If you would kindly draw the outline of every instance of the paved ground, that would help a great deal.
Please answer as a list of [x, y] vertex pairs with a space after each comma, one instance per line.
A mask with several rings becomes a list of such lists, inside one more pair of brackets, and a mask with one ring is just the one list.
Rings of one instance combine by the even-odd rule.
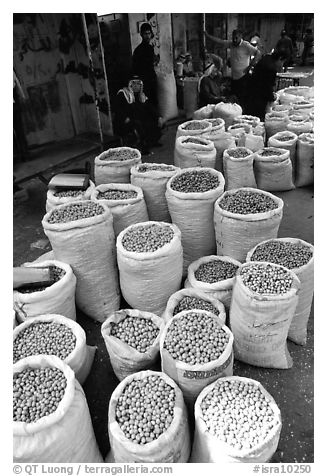
[[[277, 451], [273, 458], [273, 462], [313, 462], [313, 346], [314, 342], [313, 329], [313, 309], [309, 323], [307, 346], [303, 347], [288, 342], [288, 347], [294, 362], [293, 368], [286, 370], [274, 370], [257, 368], [235, 361], [234, 374], [258, 379], [274, 397], [281, 410], [283, 424], [281, 436]], [[118, 381], [112, 371], [100, 331], [100, 325], [78, 311], [77, 320], [87, 333], [87, 343], [98, 347], [94, 363], [90, 374], [84, 385], [96, 436], [101, 452], [105, 456], [109, 449], [107, 426], [107, 415], [110, 396]], [[50, 249], [41, 225], [41, 220], [45, 212], [46, 186], [38, 180], [31, 180], [26, 187], [29, 195], [28, 200], [15, 203], [13, 224], [14, 230], [14, 265], [19, 265], [27, 261], [32, 261]], [[313, 187], [306, 187], [287, 192], [275, 193], [284, 200], [284, 215], [279, 232], [279, 237], [297, 237], [313, 243]], [[159, 149], [154, 149], [154, 153], [146, 157], [142, 161], [172, 163], [176, 125], [167, 130], [162, 140], [163, 146]], [[93, 162], [94, 155], [88, 158]], [[76, 167], [81, 164], [77, 160]]]

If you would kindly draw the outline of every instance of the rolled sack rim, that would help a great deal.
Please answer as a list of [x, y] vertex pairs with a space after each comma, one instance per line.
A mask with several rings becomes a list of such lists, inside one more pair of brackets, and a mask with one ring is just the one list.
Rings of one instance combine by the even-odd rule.
[[[226, 158], [234, 162], [238, 162], [240, 163], [249, 161], [253, 160], [255, 153], [253, 151], [246, 147], [240, 146], [242, 147], [235, 147], [227, 149], [224, 150], [223, 155], [223, 159], [227, 159]], [[244, 157], [234, 157], [230, 155], [229, 156], [229, 151], [233, 151], [239, 149], [239, 148], [246, 149], [248, 153], [248, 155]]]
[[[217, 299], [212, 298], [209, 296], [202, 290], [198, 288], [188, 287], [190, 288], [184, 288], [177, 291], [171, 295], [167, 302], [165, 312], [169, 310], [172, 306], [174, 300], [178, 299], [178, 301], [173, 309], [171, 309], [173, 313], [175, 308], [179, 303], [182, 298], [186, 296], [197, 297], [206, 301], [211, 304], [216, 308], [219, 313], [219, 317], [221, 313], [225, 319], [222, 320], [226, 321], [226, 314], [225, 307], [223, 303]], [[175, 316], [170, 316], [173, 317]]]
[[[95, 187], [91, 194], [91, 200], [101, 204], [103, 204], [109, 208], [113, 208], [117, 206], [131, 205], [140, 202], [144, 197], [143, 190], [138, 186], [133, 184], [125, 183], [116, 183], [118, 184], [111, 183], [106, 184], [101, 184]], [[110, 190], [131, 191], [135, 191], [137, 194], [137, 196], [133, 198], [122, 199], [116, 200], [112, 199], [98, 198], [99, 193], [105, 192]]]
[[[279, 163], [290, 160], [290, 150], [273, 146], [268, 146], [260, 149], [254, 153], [254, 162], [268, 163], [270, 162], [275, 163]], [[274, 149], [277, 151], [283, 152], [281, 154], [275, 153], [277, 154], [272, 153], [271, 155], [267, 156], [262, 156], [261, 153], [268, 149]]]
[[[224, 190], [225, 184], [225, 178], [221, 172], [209, 167], [188, 167], [181, 170], [168, 180], [166, 188], [166, 195], [174, 197], [185, 200], [207, 200], [215, 196], [215, 194], [219, 193]], [[196, 171], [207, 171], [213, 175], [217, 176], [219, 181], [218, 186], [205, 192], [184, 192], [176, 191], [171, 188], [172, 183], [178, 176], [188, 172], [193, 172]]]
[[[94, 164], [98, 166], [115, 165], [119, 167], [126, 165], [130, 165], [137, 161], [137, 162], [141, 160], [141, 153], [138, 149], [125, 146], [120, 146], [122, 147], [110, 148], [96, 156], [94, 160]], [[106, 159], [108, 153], [113, 150], [118, 151], [122, 150], [126, 150], [130, 151], [137, 152], [137, 156], [129, 159], [118, 161], [120, 160], [116, 160]]]
[[[214, 142], [210, 139], [203, 137], [198, 138], [193, 136], [186, 135], [182, 135], [177, 138], [176, 139], [176, 147], [178, 146], [182, 148], [189, 149], [195, 149], [199, 151], [199, 152], [203, 151], [204, 152], [208, 151], [209, 152], [215, 149]], [[189, 143], [185, 143], [185, 141], [189, 139], [193, 139], [195, 138], [201, 141], [202, 141], [206, 142], [202, 144], [196, 144], [191, 142]]]
[[[189, 135], [197, 135], [201, 134], [206, 133], [212, 129], [212, 124], [205, 119], [193, 119], [184, 122], [178, 126], [178, 131], [183, 133], [191, 131], [193, 133]], [[206, 127], [199, 129], [185, 129], [185, 125], [187, 125], [195, 122], [201, 122], [206, 125]]]
[[227, 291], [231, 290], [236, 280], [236, 276], [212, 283], [207, 283], [196, 279], [195, 273], [201, 264], [213, 261], [221, 261], [228, 262], [234, 264], [239, 268], [242, 264], [242, 263], [234, 258], [228, 256], [218, 255], [209, 255], [200, 258], [192, 262], [188, 267], [187, 278], [191, 286], [195, 288], [199, 289], [203, 292], [212, 292]]
[[[140, 163], [142, 164], [137, 164], [132, 166], [130, 171], [131, 179], [134, 177], [137, 178], [146, 178], [150, 179], [159, 178], [169, 178], [174, 175], [178, 171], [180, 171], [180, 168], [176, 166], [171, 164], [158, 163]], [[145, 165], [166, 166], [172, 167], [172, 169], [170, 170], [147, 170], [144, 172], [139, 172], [138, 168]]]

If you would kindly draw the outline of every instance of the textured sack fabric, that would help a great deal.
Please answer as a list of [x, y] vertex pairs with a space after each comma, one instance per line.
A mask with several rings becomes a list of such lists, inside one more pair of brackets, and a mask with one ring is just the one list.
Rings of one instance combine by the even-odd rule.
[[256, 116], [248, 115], [242, 114], [244, 115], [240, 115], [234, 118], [234, 124], [239, 123], [247, 123], [253, 127], [254, 128], [260, 124], [260, 118]]
[[223, 175], [214, 169], [204, 168], [200, 170], [210, 171], [213, 176], [218, 176], [219, 184], [216, 188], [206, 192], [192, 193], [179, 192], [172, 189], [172, 182], [178, 176], [188, 171], [192, 172], [200, 169], [196, 168], [188, 168], [179, 172], [167, 182], [167, 186], [166, 197], [171, 218], [173, 223], [178, 227], [181, 232], [183, 251], [183, 274], [186, 275], [187, 269], [190, 263], [202, 256], [216, 253], [215, 234], [213, 220], [214, 202], [220, 197], [224, 190], [225, 181]]
[[236, 138], [229, 133], [219, 130], [215, 133], [211, 132], [202, 136], [205, 138], [213, 141], [214, 145], [216, 149], [216, 164], [215, 169], [223, 173], [223, 153], [225, 149], [232, 148], [236, 147]]
[[233, 157], [233, 153], [237, 152], [238, 148], [226, 149], [223, 154], [223, 165], [225, 181], [225, 190], [227, 190], [244, 187], [250, 187], [254, 188], [257, 186], [253, 168], [254, 154], [251, 150], [244, 148], [248, 154], [246, 157]]
[[[130, 171], [131, 167], [141, 162], [141, 154], [138, 149], [127, 147], [118, 147], [116, 148], [110, 148], [102, 153], [94, 159], [94, 170], [95, 184], [97, 185], [111, 183], [130, 183]], [[135, 157], [125, 160], [114, 160], [110, 159], [110, 154], [113, 150], [119, 152], [133, 153]]]
[[176, 96], [176, 82], [175, 77], [173, 72], [166, 72], [157, 70], [157, 79], [158, 93], [157, 91], [159, 115], [166, 121], [174, 118], [178, 116], [178, 110]]
[[[173, 379], [182, 391], [184, 399], [187, 404], [193, 404], [200, 392], [208, 385], [219, 378], [225, 376], [231, 376], [233, 373], [233, 335], [227, 326], [226, 327], [217, 315], [207, 311], [192, 310], [188, 311], [183, 311], [177, 314], [167, 322], [160, 338], [160, 344], [161, 366], [162, 370]], [[187, 315], [193, 312], [197, 312], [203, 314], [208, 317], [213, 317], [229, 337], [229, 340], [224, 350], [218, 358], [207, 363], [192, 365], [173, 358], [171, 354], [164, 348], [164, 344], [167, 333], [172, 323], [182, 317]]]
[[104, 463], [98, 448], [93, 429], [88, 406], [83, 389], [75, 378], [74, 373], [71, 368], [57, 357], [40, 355], [25, 358], [14, 364], [13, 369], [14, 374], [30, 368], [56, 367], [63, 372], [67, 380], [67, 384], [63, 398], [54, 412], [33, 423], [13, 422], [13, 432], [14, 436], [13, 447], [13, 462], [18, 463], [63, 463]]
[[65, 271], [65, 275], [57, 282], [41, 291], [37, 291], [32, 293], [21, 293], [14, 289], [13, 296], [14, 307], [17, 314], [17, 319], [19, 323], [23, 322], [27, 319], [43, 314], [59, 314], [75, 321], [76, 319], [75, 297], [76, 285], [76, 278], [69, 264], [53, 259], [49, 259], [41, 262], [37, 262], [25, 263], [24, 266], [29, 267], [38, 267], [45, 268], [49, 266], [57, 266]]
[[[182, 392], [171, 378], [162, 372], [155, 372], [148, 370], [132, 374], [125, 378], [116, 388], [112, 394], [109, 404], [108, 417], [108, 430], [111, 450], [105, 462], [126, 463], [184, 463], [188, 462], [191, 447], [187, 413], [183, 398]], [[118, 400], [127, 385], [134, 380], [140, 380], [153, 375], [157, 375], [164, 379], [167, 384], [174, 388], [176, 396], [175, 400], [174, 415], [172, 422], [167, 430], [155, 440], [144, 445], [140, 445], [133, 442], [125, 436], [117, 422], [115, 414]]]
[[56, 191], [49, 189], [47, 192], [46, 208], [46, 212], [48, 212], [55, 207], [59, 205], [64, 204], [75, 201], [86, 200], [91, 198], [92, 191], [94, 190], [95, 184], [91, 181], [90, 180], [89, 185], [89, 186], [85, 191], [81, 191], [79, 195], [78, 196], [68, 197], [58, 197], [55, 195]]
[[[49, 239], [56, 258], [70, 264], [77, 279], [76, 292], [76, 304], [82, 311], [94, 319], [103, 322], [109, 314], [119, 309], [120, 299], [114, 230], [113, 229], [113, 218], [109, 209], [104, 205], [96, 203], [104, 209], [104, 213], [93, 217], [81, 219], [65, 223], [50, 224], [48, 220], [53, 210], [44, 216], [42, 223], [45, 233]], [[66, 206], [61, 204], [57, 209]]]
[[[254, 171], [257, 185], [259, 189], [267, 191], [284, 191], [291, 190], [295, 188], [292, 178], [293, 174], [293, 169], [289, 150], [280, 148], [269, 148], [271, 155], [267, 156], [262, 156], [261, 153], [268, 149], [262, 149], [254, 154]], [[277, 155], [279, 151], [283, 153], [281, 155]], [[276, 152], [274, 155], [274, 149]]]
[[187, 279], [185, 282], [185, 288], [192, 288], [201, 291], [211, 298], [219, 300], [229, 310], [231, 301], [234, 283], [235, 283], [235, 277], [230, 278], [212, 283], [207, 283], [196, 279], [195, 274], [198, 269], [202, 264], [216, 260], [233, 264], [237, 266], [241, 266], [241, 262], [227, 256], [220, 256], [213, 255], [209, 256], [205, 256], [191, 263], [188, 269]]
[[298, 138], [296, 154], [296, 172], [295, 183], [297, 187], [301, 187], [310, 185], [314, 183], [314, 133], [303, 133]]
[[[194, 136], [183, 136], [176, 138], [174, 153], [174, 165], [182, 169], [192, 167], [207, 167], [214, 168], [216, 161], [216, 150], [213, 142], [203, 137], [194, 138]], [[196, 143], [192, 142], [193, 139], [202, 143]]]
[[140, 187], [142, 189], [147, 208], [149, 220], [171, 222], [171, 218], [169, 212], [166, 197], [165, 197], [167, 182], [174, 174], [180, 170], [180, 169], [172, 165], [167, 166], [167, 164], [149, 164], [148, 165], [162, 166], [166, 169], [160, 170], [149, 170], [142, 172], [140, 170], [143, 165], [136, 165], [131, 168], [131, 183], [136, 186]]
[[209, 104], [205, 106], [194, 111], [193, 114], [193, 119], [199, 120], [203, 119], [207, 119], [212, 118], [213, 110], [213, 109], [215, 106], [215, 104]]
[[[300, 281], [301, 285], [298, 294], [298, 302], [288, 333], [288, 338], [297, 344], [301, 345], [305, 345], [307, 340], [307, 326], [310, 315], [314, 289], [314, 256], [312, 256], [308, 263], [300, 267], [292, 268], [293, 271]], [[309, 243], [300, 239], [294, 238], [278, 238], [277, 241], [294, 243], [295, 244], [301, 244], [310, 248], [311, 251], [314, 252], [314, 247]], [[247, 254], [246, 262], [250, 262], [252, 256], [256, 249], [256, 246]]]
[[86, 334], [82, 327], [77, 323], [63, 316], [56, 314], [47, 314], [45, 315], [41, 315], [30, 319], [16, 327], [13, 333], [13, 342], [19, 334], [32, 325], [40, 322], [62, 324], [69, 328], [74, 335], [76, 339], [75, 349], [63, 360], [73, 370], [78, 381], [82, 385], [86, 379], [89, 373], [93, 363], [96, 347], [86, 345]]
[[269, 462], [277, 449], [282, 426], [280, 410], [272, 397], [258, 381], [243, 377], [234, 376], [232, 377], [222, 377], [219, 382], [235, 380], [254, 385], [259, 388], [269, 401], [274, 413], [274, 418], [276, 423], [267, 438], [262, 444], [251, 450], [238, 450], [230, 445], [217, 438], [209, 433], [203, 417], [201, 406], [203, 400], [214, 388], [217, 383], [216, 381], [206, 387], [199, 395], [195, 403], [194, 411], [195, 417], [195, 432], [190, 463], [262, 463]]
[[[160, 333], [164, 326], [164, 320], [155, 314], [133, 309], [125, 309], [114, 313], [101, 325], [101, 333], [103, 338], [110, 358], [110, 362], [116, 376], [121, 381], [126, 377], [138, 371], [150, 369], [155, 365], [159, 355], [159, 345]], [[120, 339], [112, 335], [112, 325], [117, 324], [129, 316], [137, 318], [138, 317], [151, 321], [154, 325], [158, 327], [159, 332], [157, 337], [151, 346], [144, 352], [140, 352]]]
[[[237, 274], [231, 302], [230, 315], [230, 326], [234, 336], [234, 346], [235, 358], [243, 362], [259, 367], [284, 369], [292, 367], [293, 361], [288, 351], [286, 341], [288, 333], [298, 302], [298, 290], [300, 286], [300, 281], [293, 271], [288, 270], [293, 280], [292, 287], [288, 292], [281, 294], [259, 294], [249, 289], [242, 281], [240, 274], [243, 269], [257, 262], [243, 264]], [[286, 270], [287, 268], [269, 263], [269, 265]]]
[[[289, 150], [290, 154], [290, 158], [292, 163], [293, 175], [293, 180], [296, 169], [296, 150], [298, 138], [297, 134], [289, 130], [285, 130], [277, 133], [272, 136], [268, 139], [268, 147], [275, 147], [284, 149]], [[284, 138], [289, 136], [289, 140], [281, 140], [281, 138]]]
[[181, 124], [177, 127], [176, 138], [176, 139], [181, 136], [183, 135], [190, 136], [200, 136], [207, 133], [212, 129], [212, 125], [211, 122], [204, 120], [190, 120]]
[[232, 213], [222, 209], [219, 204], [226, 194], [236, 193], [235, 190], [225, 192], [216, 202], [214, 208], [214, 221], [217, 249], [217, 255], [229, 256], [241, 262], [246, 259], [247, 252], [260, 242], [267, 239], [277, 237], [278, 231], [283, 214], [283, 201], [279, 198], [267, 192], [257, 189], [245, 188], [241, 190], [251, 190], [255, 192], [259, 192], [268, 196], [274, 200], [278, 206], [277, 208], [268, 212], [244, 215], [240, 214]]
[[313, 131], [313, 124], [311, 121], [303, 122], [296, 122], [292, 121], [294, 122], [289, 122], [287, 125], [287, 130], [288, 130], [294, 133], [298, 136], [303, 133], [309, 133]]
[[[120, 232], [131, 224], [134, 224], [148, 220], [148, 214], [146, 204], [144, 198], [142, 188], [129, 184], [103, 184], [95, 187], [90, 198], [95, 201], [103, 204], [109, 208], [113, 217], [113, 226], [116, 238]], [[99, 193], [108, 191], [111, 190], [117, 190], [127, 192], [133, 191], [137, 193], [137, 197], [133, 198], [116, 200], [112, 199], [111, 200], [99, 198]]]
[[160, 316], [164, 310], [170, 296], [180, 288], [182, 279], [183, 251], [181, 241], [181, 232], [176, 226], [164, 222], [148, 221], [142, 225], [159, 224], [171, 227], [175, 235], [172, 240], [154, 252], [140, 252], [140, 253], [128, 251], [123, 247], [122, 241], [125, 234], [138, 225], [132, 225], [120, 233], [117, 238], [117, 257], [121, 290], [124, 298], [131, 308], [154, 313]]
[[235, 103], [227, 103], [221, 102], [217, 104], [216, 104], [214, 109], [213, 110], [213, 117], [216, 118], [220, 118], [224, 119], [225, 123], [226, 131], [229, 126], [233, 124], [234, 119], [242, 114], [242, 109], [240, 105]]
[[289, 119], [288, 115], [282, 115], [284, 116], [276, 115], [276, 113], [267, 113], [265, 116], [265, 122], [264, 120], [265, 126], [267, 139], [269, 140], [270, 137], [278, 133], [278, 132], [282, 132], [287, 130], [287, 124], [289, 123]]
[[226, 321], [226, 315], [224, 306], [222, 302], [215, 298], [213, 298], [206, 293], [199, 289], [196, 289], [191, 287], [187, 287], [178, 291], [171, 296], [168, 301], [165, 311], [162, 316], [166, 324], [168, 320], [174, 316], [174, 311], [176, 307], [184, 297], [192, 297], [204, 300], [213, 306], [217, 311], [213, 313], [219, 316], [224, 325]]
[[248, 148], [249, 149], [253, 152], [255, 152], [259, 150], [264, 147], [264, 145], [265, 141], [263, 136], [258, 134], [251, 133], [249, 134], [245, 134], [244, 147]]

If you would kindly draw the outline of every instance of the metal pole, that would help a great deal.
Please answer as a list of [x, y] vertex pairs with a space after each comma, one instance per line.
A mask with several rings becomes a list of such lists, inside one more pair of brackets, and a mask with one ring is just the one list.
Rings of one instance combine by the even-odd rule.
[[101, 122], [98, 97], [97, 91], [95, 75], [91, 49], [90, 44], [87, 27], [86, 21], [84, 12], [83, 14], [82, 12], [82, 19], [84, 31], [86, 42], [87, 51], [89, 59], [89, 64], [92, 76], [93, 76], [94, 80], [94, 85], [95, 103], [97, 115], [97, 119], [100, 136], [100, 140], [103, 149], [103, 135], [101, 126]]
[[100, 27], [99, 22], [97, 16], [97, 22], [99, 38], [100, 48], [102, 60], [102, 63], [104, 74], [105, 87], [106, 97], [108, 105], [108, 119], [110, 119], [110, 124], [111, 122], [111, 118], [110, 103], [109, 90], [107, 76], [106, 67], [105, 65], [104, 52], [102, 40]]
[[205, 34], [206, 28], [206, 15], [204, 12], [202, 15], [202, 33], [203, 51], [203, 72], [205, 68], [206, 44], [206, 38]]

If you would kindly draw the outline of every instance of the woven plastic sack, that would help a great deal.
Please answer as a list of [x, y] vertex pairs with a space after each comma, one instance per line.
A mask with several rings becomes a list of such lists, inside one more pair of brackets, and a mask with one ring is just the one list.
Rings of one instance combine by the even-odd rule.
[[[103, 184], [96, 187], [93, 191], [91, 196], [92, 200], [103, 204], [109, 208], [113, 217], [113, 225], [115, 236], [117, 237], [119, 233], [129, 225], [134, 224], [148, 220], [148, 214], [146, 204], [144, 198], [142, 188], [129, 184]], [[137, 193], [136, 198], [121, 199], [117, 200], [111, 199], [111, 200], [99, 198], [99, 193], [108, 191], [110, 190], [117, 190], [125, 192], [129, 192], [132, 191]]]
[[228, 194], [232, 194], [237, 192], [237, 190], [227, 191], [216, 201], [214, 208], [214, 221], [217, 249], [217, 255], [229, 256], [243, 263], [248, 251], [261, 241], [272, 238], [276, 238], [283, 214], [283, 201], [270, 193], [258, 189], [250, 188], [243, 188], [240, 190], [247, 190], [266, 195], [273, 199], [277, 203], [277, 208], [264, 213], [242, 214], [232, 213], [225, 210], [220, 207], [221, 200]]
[[183, 80], [183, 108], [185, 115], [187, 119], [192, 118], [194, 112], [198, 107], [198, 88], [199, 78], [195, 77], [185, 77]]
[[[313, 100], [314, 98], [314, 89], [313, 87], [305, 86], [291, 86], [284, 89], [284, 94], [294, 96], [297, 98], [300, 97], [305, 99], [306, 100]], [[282, 99], [280, 96], [280, 102], [282, 102], [281, 99]]]
[[293, 109], [293, 105], [291, 104], [275, 104], [271, 109], [271, 113], [274, 113], [272, 114], [277, 116], [275, 117], [280, 117], [287, 116], [290, 110], [291, 111]]
[[[131, 183], [136, 186], [140, 187], [142, 189], [147, 208], [149, 220], [172, 222], [171, 220], [165, 195], [168, 180], [180, 169], [172, 165], [149, 163], [137, 165], [132, 167], [131, 172]], [[151, 167], [156, 167], [156, 169], [152, 169]], [[157, 167], [163, 167], [160, 169]]]
[[[238, 148], [226, 149], [223, 154], [223, 165], [225, 181], [225, 190], [227, 190], [244, 187], [250, 187], [254, 188], [257, 186], [253, 168], [254, 154], [251, 150], [244, 147]], [[234, 154], [241, 150], [249, 154], [245, 157], [233, 157], [233, 153]]]
[[[167, 322], [165, 327], [161, 335], [160, 340], [161, 369], [175, 381], [183, 393], [184, 399], [188, 405], [193, 404], [200, 392], [209, 384], [221, 377], [233, 375], [233, 364], [234, 360], [233, 353], [233, 336], [230, 330], [223, 323], [218, 316], [210, 312], [198, 310], [192, 310], [188, 311], [183, 311], [177, 314]], [[167, 333], [173, 322], [183, 317], [188, 315], [193, 312], [195, 312], [205, 316], [214, 318], [219, 325], [229, 337], [228, 343], [219, 358], [203, 364], [196, 364], [192, 365], [182, 361], [174, 359], [170, 353], [164, 348], [164, 344]]]
[[[301, 345], [305, 345], [307, 340], [307, 326], [310, 314], [314, 290], [314, 257], [312, 254], [312, 257], [307, 264], [296, 268], [291, 268], [300, 281], [301, 285], [298, 294], [298, 302], [288, 333], [288, 338], [297, 344]], [[314, 253], [314, 247], [309, 243], [300, 239], [294, 238], [278, 238], [276, 241], [288, 242], [296, 244], [301, 244], [308, 247]], [[246, 260], [247, 262], [251, 261], [251, 258], [256, 249], [256, 247], [249, 251]], [[264, 244], [263, 242], [258, 245]]]
[[264, 145], [265, 141], [263, 136], [258, 134], [250, 133], [249, 134], [245, 134], [244, 143], [244, 147], [251, 150], [253, 152], [255, 152], [259, 150], [264, 147]]
[[[161, 372], [157, 372], [146, 370], [131, 375], [125, 378], [116, 388], [112, 394], [109, 404], [108, 419], [108, 430], [111, 450], [106, 459], [105, 462], [126, 463], [187, 463], [189, 458], [191, 447], [187, 413], [183, 398], [182, 392], [171, 378], [167, 375]], [[155, 440], [149, 443], [142, 445], [134, 443], [124, 435], [116, 419], [115, 415], [117, 403], [120, 396], [128, 385], [134, 380], [141, 380], [152, 375], [160, 377], [175, 390], [175, 403], [173, 420], [167, 430]]]
[[207, 296], [213, 299], [216, 299], [222, 303], [229, 310], [231, 301], [234, 283], [235, 283], [235, 277], [234, 277], [211, 283], [204, 282], [197, 279], [196, 280], [195, 273], [202, 264], [216, 260], [231, 263], [237, 266], [241, 266], [241, 262], [227, 256], [220, 256], [212, 255], [203, 257], [190, 264], [186, 281], [185, 282], [185, 288], [189, 288], [189, 287], [202, 292]]
[[[234, 376], [232, 377], [224, 377], [206, 387], [199, 395], [195, 403], [194, 411], [195, 417], [195, 432], [190, 463], [262, 463], [269, 462], [277, 449], [279, 441], [282, 426], [280, 410], [272, 397], [259, 382], [245, 377]], [[201, 405], [206, 396], [218, 385], [227, 381], [236, 381], [244, 382], [246, 384], [253, 384], [260, 389], [260, 390], [269, 401], [270, 407], [273, 411], [274, 415], [274, 426], [263, 443], [250, 450], [239, 450], [210, 434], [204, 421]]]
[[48, 189], [47, 193], [46, 208], [46, 212], [48, 212], [55, 207], [59, 205], [64, 204], [75, 201], [86, 200], [91, 198], [91, 196], [92, 192], [95, 187], [94, 183], [90, 180], [89, 185], [89, 186], [85, 191], [81, 191], [79, 195], [75, 196], [62, 197], [58, 197], [54, 194], [59, 191], [57, 191], [50, 189]]
[[189, 287], [180, 290], [175, 293], [169, 298], [165, 311], [162, 316], [166, 324], [168, 320], [174, 316], [174, 311], [176, 307], [184, 297], [188, 297], [201, 299], [206, 301], [210, 305], [216, 309], [215, 313], [213, 310], [208, 312], [212, 312], [218, 316], [225, 325], [226, 319], [226, 315], [224, 306], [222, 302], [217, 299], [213, 298], [206, 293], [197, 289]]
[[225, 123], [224, 119], [220, 118], [212, 118], [208, 119], [205, 119], [212, 124], [212, 128], [206, 135], [210, 140], [214, 140], [214, 139], [218, 133], [223, 132], [225, 132]]
[[209, 104], [207, 105], [194, 111], [193, 114], [193, 119], [197, 120], [206, 119], [212, 118], [213, 110], [215, 104]]
[[76, 321], [75, 295], [76, 287], [76, 278], [70, 265], [61, 261], [52, 259], [39, 262], [25, 263], [24, 267], [37, 267], [45, 268], [49, 266], [56, 266], [64, 270], [65, 274], [60, 280], [49, 286], [42, 291], [36, 291], [32, 293], [22, 293], [15, 289], [13, 295], [14, 308], [17, 314], [17, 321], [20, 323], [30, 318], [43, 314], [60, 314], [72, 320]]
[[[268, 147], [260, 150], [254, 154], [254, 171], [257, 185], [259, 189], [267, 191], [284, 191], [291, 190], [295, 188], [292, 178], [293, 174], [293, 169], [289, 150], [275, 147]], [[260, 155], [267, 150], [272, 153], [271, 155], [265, 156]], [[283, 154], [278, 155], [279, 151]]]
[[[163, 329], [164, 325], [163, 319], [154, 314], [134, 309], [124, 309], [114, 313], [101, 325], [101, 333], [103, 338], [110, 358], [110, 362], [116, 376], [121, 381], [126, 377], [136, 372], [143, 370], [152, 369], [155, 365], [159, 357], [159, 343], [160, 333]], [[140, 352], [120, 339], [112, 335], [112, 328], [113, 324], [117, 324], [127, 317], [142, 318], [151, 321], [158, 329], [158, 335], [152, 345], [147, 348], [146, 352]]]
[[117, 238], [117, 257], [121, 290], [124, 298], [130, 307], [144, 311], [151, 312], [160, 316], [163, 312], [170, 296], [180, 288], [182, 279], [183, 251], [181, 241], [181, 231], [174, 225], [163, 222], [149, 221], [139, 225], [149, 225], [156, 224], [170, 227], [174, 233], [172, 240], [157, 250], [152, 252], [136, 252], [128, 251], [123, 247], [122, 242], [124, 235], [132, 230], [136, 225], [131, 225], [120, 233]]
[[176, 139], [174, 153], [174, 165], [182, 169], [192, 167], [209, 167], [214, 168], [216, 161], [216, 150], [213, 142], [203, 137], [186, 136], [182, 135]]
[[179, 172], [167, 182], [167, 186], [166, 197], [171, 218], [173, 223], [178, 227], [181, 232], [183, 251], [183, 274], [186, 275], [189, 264], [200, 257], [205, 255], [214, 254], [216, 251], [216, 247], [213, 220], [214, 202], [220, 197], [224, 190], [225, 181], [223, 175], [219, 172], [213, 169], [207, 168], [202, 168], [201, 171], [208, 171], [214, 176], [218, 177], [219, 185], [215, 188], [206, 192], [192, 193], [181, 192], [173, 190], [172, 185], [174, 179], [183, 173], [197, 171], [200, 169], [196, 168], [188, 168]]
[[[130, 183], [130, 171], [131, 167], [141, 162], [141, 154], [138, 149], [127, 147], [117, 147], [115, 148], [110, 148], [102, 153], [94, 159], [94, 170], [95, 184], [98, 185], [110, 183]], [[119, 153], [133, 154], [133, 157], [129, 159], [115, 160], [110, 159], [110, 156], [113, 151]]]
[[294, 133], [298, 136], [303, 133], [309, 133], [313, 131], [313, 123], [310, 121], [300, 122], [296, 122], [292, 121], [294, 122], [289, 122], [287, 125], [287, 130], [288, 130]]
[[[301, 283], [295, 273], [282, 266], [273, 264], [253, 261], [242, 265], [237, 274], [231, 302], [230, 315], [230, 326], [234, 336], [234, 346], [235, 358], [248, 364], [260, 367], [285, 369], [293, 366], [293, 360], [288, 351], [286, 342], [288, 333], [298, 302], [298, 291]], [[259, 294], [249, 289], [242, 281], [240, 274], [243, 269], [254, 264], [267, 265], [287, 270], [292, 278], [292, 286], [290, 290], [282, 294]]]
[[314, 110], [314, 103], [309, 101], [304, 100], [304, 101], [299, 102], [292, 105], [292, 110], [294, 113], [305, 114], [310, 115]]
[[158, 89], [157, 93], [159, 114], [163, 119], [165, 121], [172, 119], [178, 116], [178, 110], [176, 96], [176, 82], [175, 77], [173, 72], [163, 71], [157, 70], [156, 74], [157, 76], [157, 83]]
[[96, 346], [88, 346], [86, 343], [86, 334], [82, 327], [77, 323], [63, 316], [56, 314], [45, 314], [47, 315], [42, 315], [32, 318], [16, 327], [13, 333], [13, 342], [19, 334], [32, 325], [36, 323], [54, 323], [64, 325], [69, 328], [74, 335], [76, 339], [75, 349], [63, 360], [74, 372], [77, 379], [81, 385], [84, 383], [91, 369], [96, 351]]
[[239, 122], [239, 121], [234, 123], [227, 128], [227, 132], [231, 133], [233, 136], [239, 139], [242, 135], [246, 134], [251, 133], [253, 129], [251, 124], [247, 122]]
[[236, 138], [229, 133], [228, 132], [218, 131], [214, 136], [211, 132], [210, 134], [206, 134], [202, 137], [212, 140], [215, 146], [217, 155], [216, 156], [216, 164], [215, 169], [223, 173], [223, 153], [225, 149], [236, 147]]
[[211, 130], [212, 126], [211, 122], [204, 120], [189, 120], [179, 125], [177, 129], [176, 135], [176, 139], [181, 136], [200, 136], [207, 133]]
[[289, 150], [290, 154], [290, 158], [292, 163], [293, 173], [293, 179], [296, 167], [296, 149], [298, 138], [297, 134], [288, 130], [287, 130], [276, 133], [268, 139], [268, 147], [275, 147], [284, 149]]
[[[120, 308], [120, 296], [116, 258], [115, 237], [113, 227], [113, 218], [109, 209], [104, 205], [97, 203], [105, 211], [100, 215], [63, 223], [49, 224], [49, 216], [55, 211], [68, 205], [61, 205], [44, 216], [42, 223], [45, 234], [49, 239], [56, 258], [70, 264], [77, 279], [76, 292], [76, 303], [79, 309], [94, 319], [103, 322], [108, 315]], [[90, 203], [81, 201], [75, 203]]]
[[226, 129], [231, 125], [233, 124], [234, 118], [238, 117], [238, 116], [242, 115], [242, 109], [240, 105], [236, 103], [227, 103], [221, 102], [217, 104], [216, 104], [213, 110], [213, 117], [216, 118], [220, 118], [224, 119]]
[[265, 116], [265, 126], [267, 139], [269, 140], [270, 137], [280, 132], [287, 130], [287, 125], [289, 121], [288, 115], [278, 116], [274, 113], [267, 113]]
[[296, 154], [296, 171], [295, 184], [297, 187], [301, 187], [311, 185], [314, 183], [314, 133], [302, 133], [298, 138]]
[[260, 123], [260, 118], [256, 116], [248, 115], [242, 114], [244, 115], [240, 115], [234, 118], [234, 124], [239, 123], [246, 123], [253, 127], [253, 128], [259, 125]]
[[38, 355], [25, 358], [14, 364], [13, 369], [14, 374], [29, 368], [37, 368], [54, 367], [60, 369], [65, 375], [67, 382], [64, 396], [55, 411], [33, 423], [19, 422], [13, 422], [13, 462], [18, 463], [57, 463], [104, 463], [98, 448], [93, 429], [88, 406], [82, 387], [75, 378], [74, 373], [68, 365], [55, 356]]

